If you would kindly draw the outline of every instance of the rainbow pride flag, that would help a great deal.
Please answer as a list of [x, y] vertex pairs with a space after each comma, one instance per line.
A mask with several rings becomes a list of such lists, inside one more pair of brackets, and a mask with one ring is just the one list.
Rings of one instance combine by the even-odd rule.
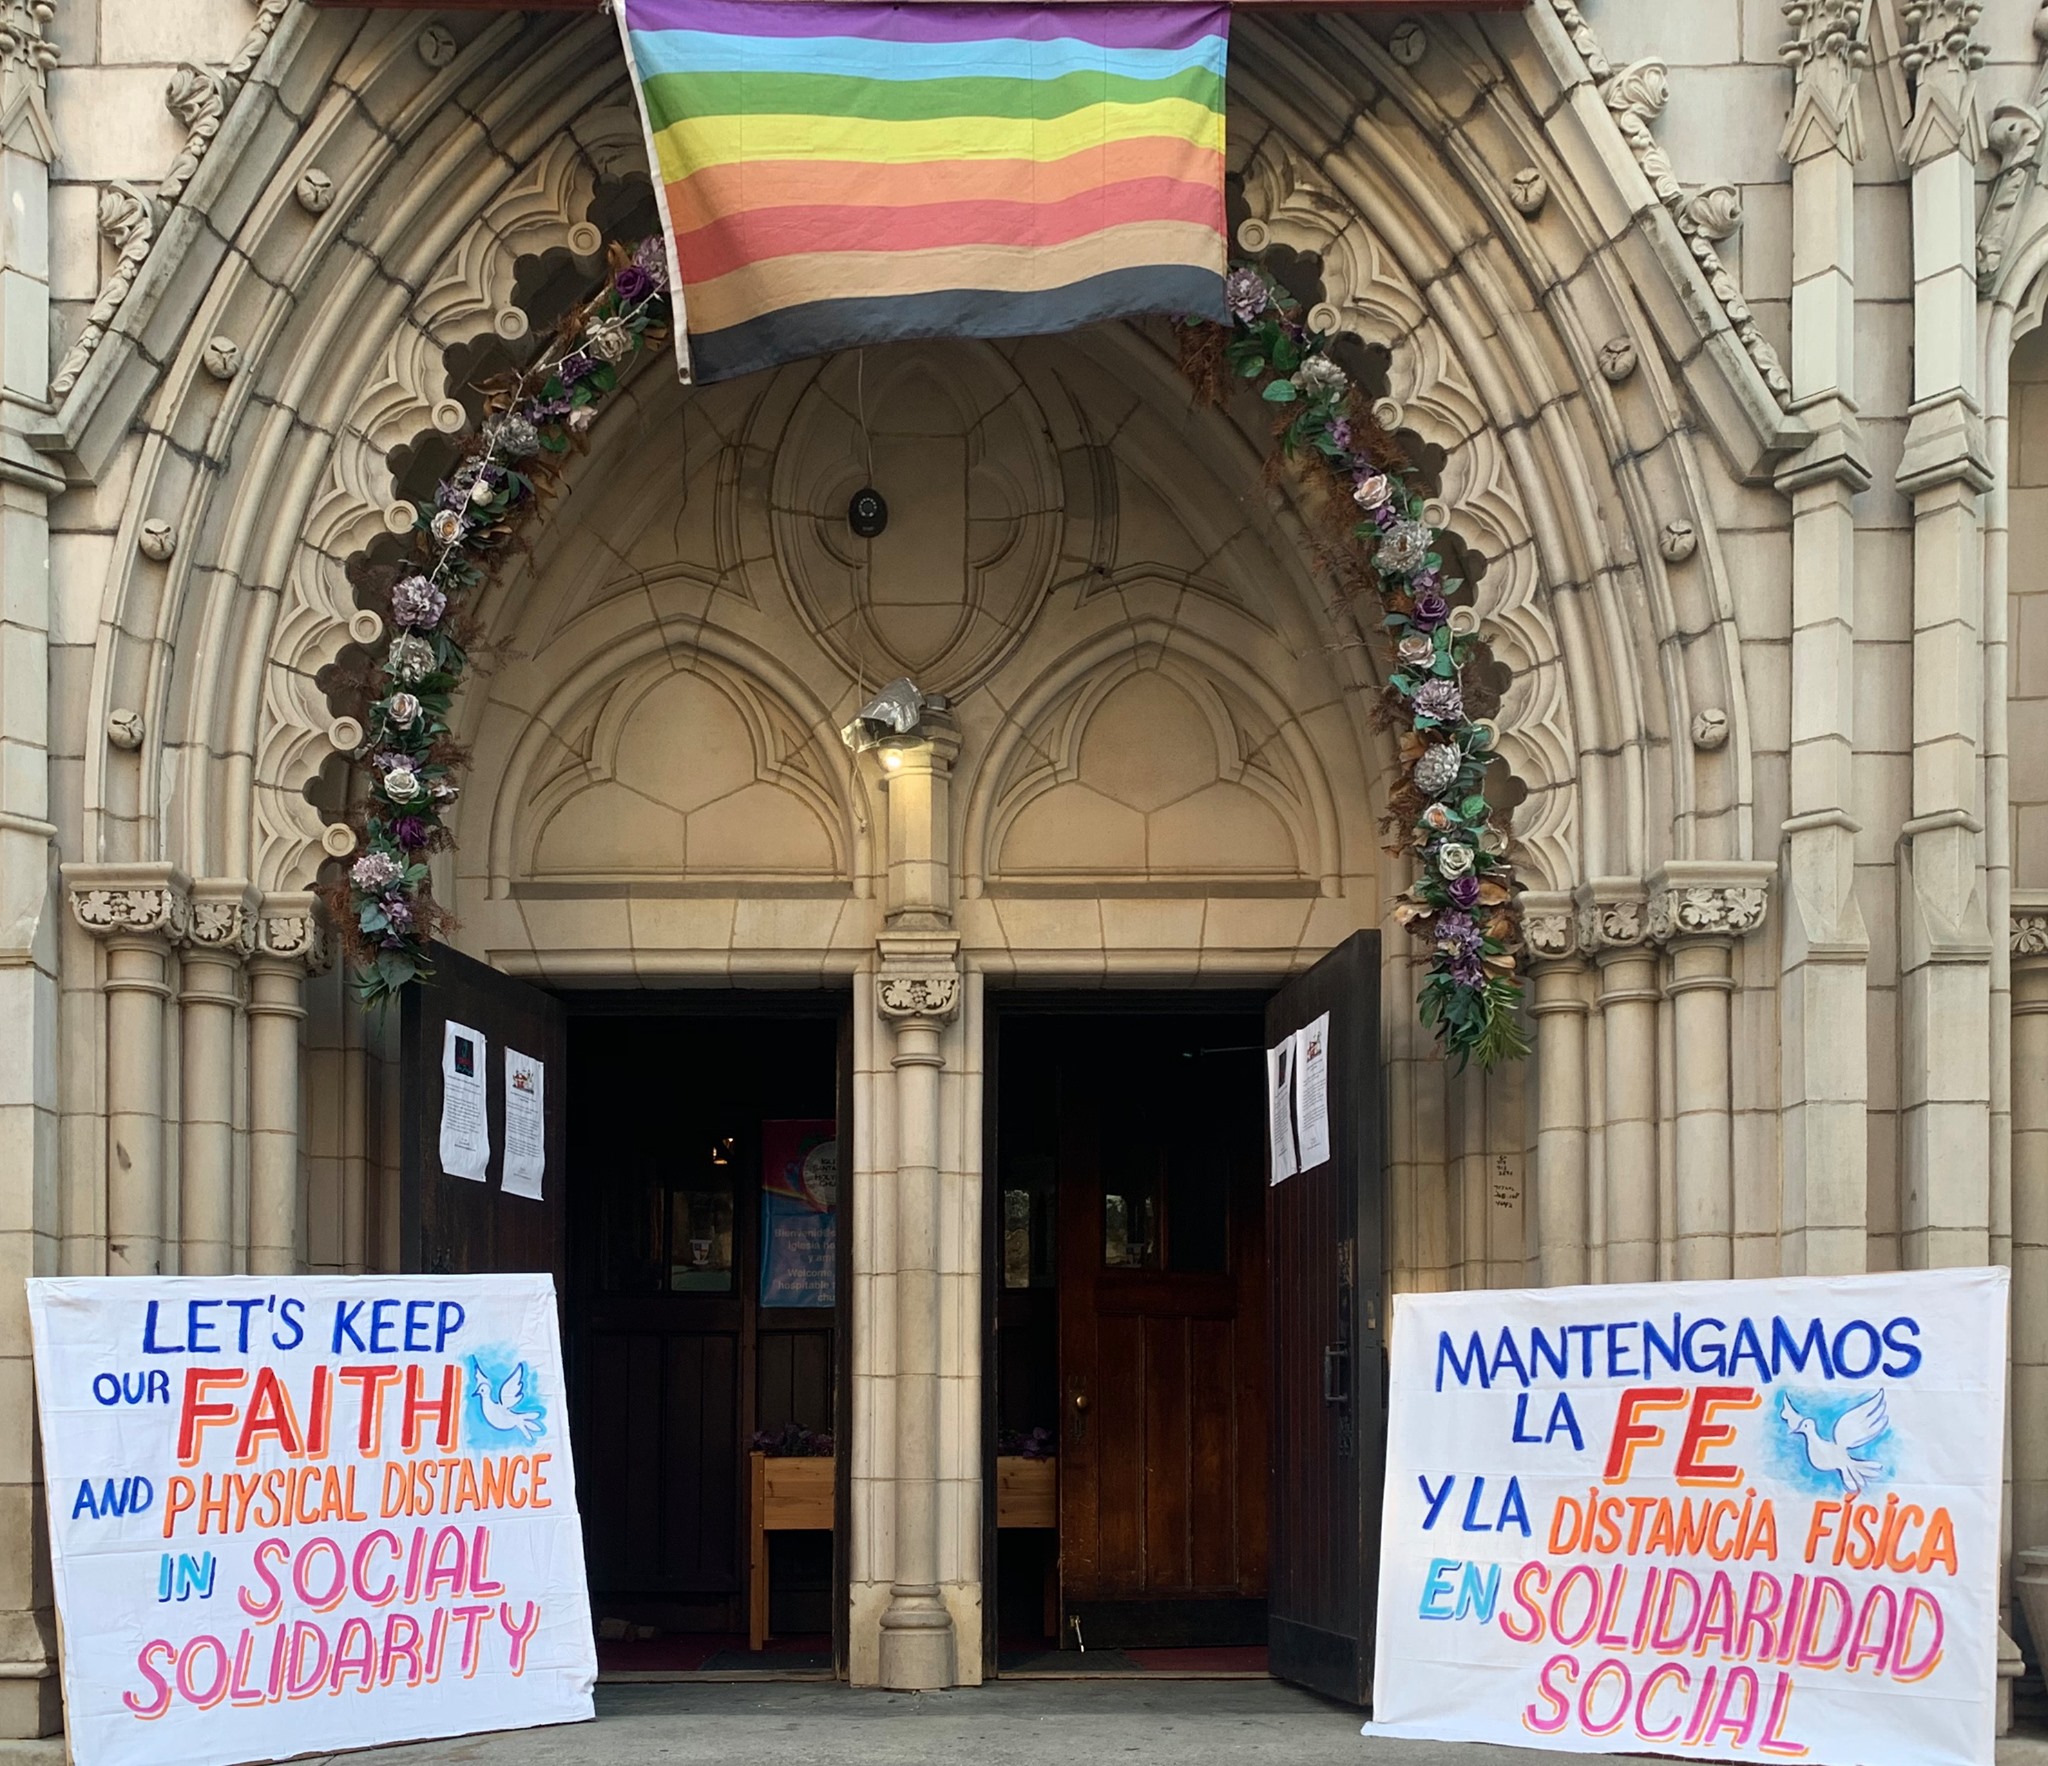
[[1160, 311], [1221, 318], [1226, 249], [1223, 185], [1227, 5], [818, 0], [620, 0], [617, 11], [651, 145], [682, 321], [675, 330], [683, 376], [705, 382], [856, 345], [931, 336], [1003, 337], [1051, 333], [1123, 316]]

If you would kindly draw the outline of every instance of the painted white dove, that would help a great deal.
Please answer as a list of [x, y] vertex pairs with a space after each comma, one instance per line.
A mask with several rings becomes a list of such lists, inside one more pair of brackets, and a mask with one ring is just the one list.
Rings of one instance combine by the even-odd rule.
[[1787, 1395], [1781, 1394], [1781, 1420], [1790, 1433], [1803, 1437], [1805, 1451], [1811, 1467], [1824, 1474], [1833, 1473], [1839, 1477], [1847, 1494], [1853, 1496], [1884, 1469], [1876, 1460], [1855, 1458], [1855, 1451], [1883, 1434], [1889, 1427], [1885, 1396], [1881, 1391], [1842, 1414], [1836, 1421], [1831, 1440], [1823, 1436], [1813, 1418], [1800, 1414]]
[[474, 1377], [473, 1390], [485, 1421], [493, 1428], [501, 1432], [519, 1434], [522, 1440], [530, 1441], [545, 1428], [543, 1418], [520, 1408], [525, 1400], [526, 1369], [523, 1363], [515, 1365], [494, 1394], [488, 1377], [473, 1359]]

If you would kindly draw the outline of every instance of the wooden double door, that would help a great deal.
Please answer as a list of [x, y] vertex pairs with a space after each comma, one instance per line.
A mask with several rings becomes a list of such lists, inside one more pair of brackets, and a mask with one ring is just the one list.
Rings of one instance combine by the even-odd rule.
[[[991, 1331], [997, 1343], [993, 1451], [1025, 1444], [1058, 1453], [1057, 1622], [1065, 1647], [1127, 1648], [1266, 1643], [1271, 1672], [1362, 1706], [1369, 1698], [1384, 1438], [1384, 1318], [1377, 934], [1360, 933], [1274, 995], [998, 1002], [991, 1029]], [[1271, 1158], [1267, 1049], [1313, 1040], [1328, 1151], [1282, 1172]], [[1028, 1603], [1000, 1586], [989, 1609], [1013, 1628], [1028, 1615]], [[1309, 1106], [1298, 1085], [1282, 1106], [1293, 1139]], [[1019, 1557], [991, 1535], [989, 1560], [1014, 1575]]]
[[1008, 1014], [999, 1029], [997, 1185], [1003, 1214], [998, 1405], [1011, 1440], [1031, 1427], [1059, 1456], [1058, 1577], [1062, 1641], [1088, 1649], [1263, 1642], [1267, 1567], [1267, 1364], [1263, 1194], [1256, 1088], [1262, 1022], [1254, 1011], [1166, 1012], [1126, 1001], [1106, 1010]]

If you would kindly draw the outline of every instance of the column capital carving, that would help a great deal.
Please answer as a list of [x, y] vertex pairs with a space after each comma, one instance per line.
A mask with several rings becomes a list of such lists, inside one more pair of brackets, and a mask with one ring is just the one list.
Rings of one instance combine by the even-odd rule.
[[1959, 152], [1973, 162], [1985, 151], [1984, 133], [1975, 95], [1976, 74], [1986, 60], [1987, 48], [1975, 31], [1983, 10], [1983, 0], [1903, 0], [1900, 16], [1908, 34], [1899, 56], [1914, 93], [1914, 109], [1902, 143], [1902, 158], [1914, 169], [1948, 153]]
[[1596, 879], [1577, 890], [1576, 936], [1581, 950], [1596, 957], [1632, 950], [1646, 943], [1648, 936], [1647, 900], [1642, 885], [1633, 879]]
[[1872, 60], [1866, 30], [1869, 0], [1782, 0], [1782, 11], [1793, 33], [1779, 53], [1798, 79], [1794, 99], [1781, 147], [1782, 156], [1794, 163], [1824, 151], [1836, 151], [1852, 162], [1861, 157], [1863, 142], [1860, 103], [1861, 76]]
[[255, 912], [259, 897], [250, 884], [238, 879], [199, 879], [190, 886], [186, 944], [242, 960], [253, 951], [255, 940]]
[[1532, 960], [1537, 962], [1569, 960], [1578, 956], [1577, 911], [1573, 895], [1562, 891], [1525, 891], [1522, 898], [1524, 942]]
[[1736, 938], [1761, 928], [1766, 919], [1770, 881], [1776, 874], [1776, 864], [1766, 861], [1670, 861], [1651, 880], [1648, 913], [1651, 937], [1660, 944], [1693, 937]]
[[116, 864], [66, 864], [61, 871], [75, 920], [86, 931], [101, 939], [154, 938], [169, 943], [181, 942], [187, 934], [190, 907], [188, 879], [174, 867], [163, 863], [124, 863]]
[[2009, 925], [2010, 954], [2015, 959], [2048, 959], [2048, 891], [2016, 891], [2010, 904]]
[[331, 946], [316, 898], [307, 892], [269, 893], [258, 898], [251, 918], [252, 956], [296, 965], [312, 973], [323, 972], [331, 960]]
[[876, 978], [876, 1004], [881, 1017], [895, 1024], [910, 1021], [943, 1022], [955, 1017], [959, 1008], [961, 987], [957, 937], [928, 938], [885, 936], [877, 942], [880, 962]]

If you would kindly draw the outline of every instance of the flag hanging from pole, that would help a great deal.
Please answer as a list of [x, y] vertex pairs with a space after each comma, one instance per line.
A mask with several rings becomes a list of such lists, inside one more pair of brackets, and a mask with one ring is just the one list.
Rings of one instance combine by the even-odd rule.
[[683, 376], [705, 382], [843, 348], [924, 336], [1032, 336], [1153, 311], [1222, 318], [1226, 247], [1223, 184], [1227, 4], [862, 3], [838, 0], [619, 0], [616, 7], [648, 136], [678, 298], [676, 339]]

